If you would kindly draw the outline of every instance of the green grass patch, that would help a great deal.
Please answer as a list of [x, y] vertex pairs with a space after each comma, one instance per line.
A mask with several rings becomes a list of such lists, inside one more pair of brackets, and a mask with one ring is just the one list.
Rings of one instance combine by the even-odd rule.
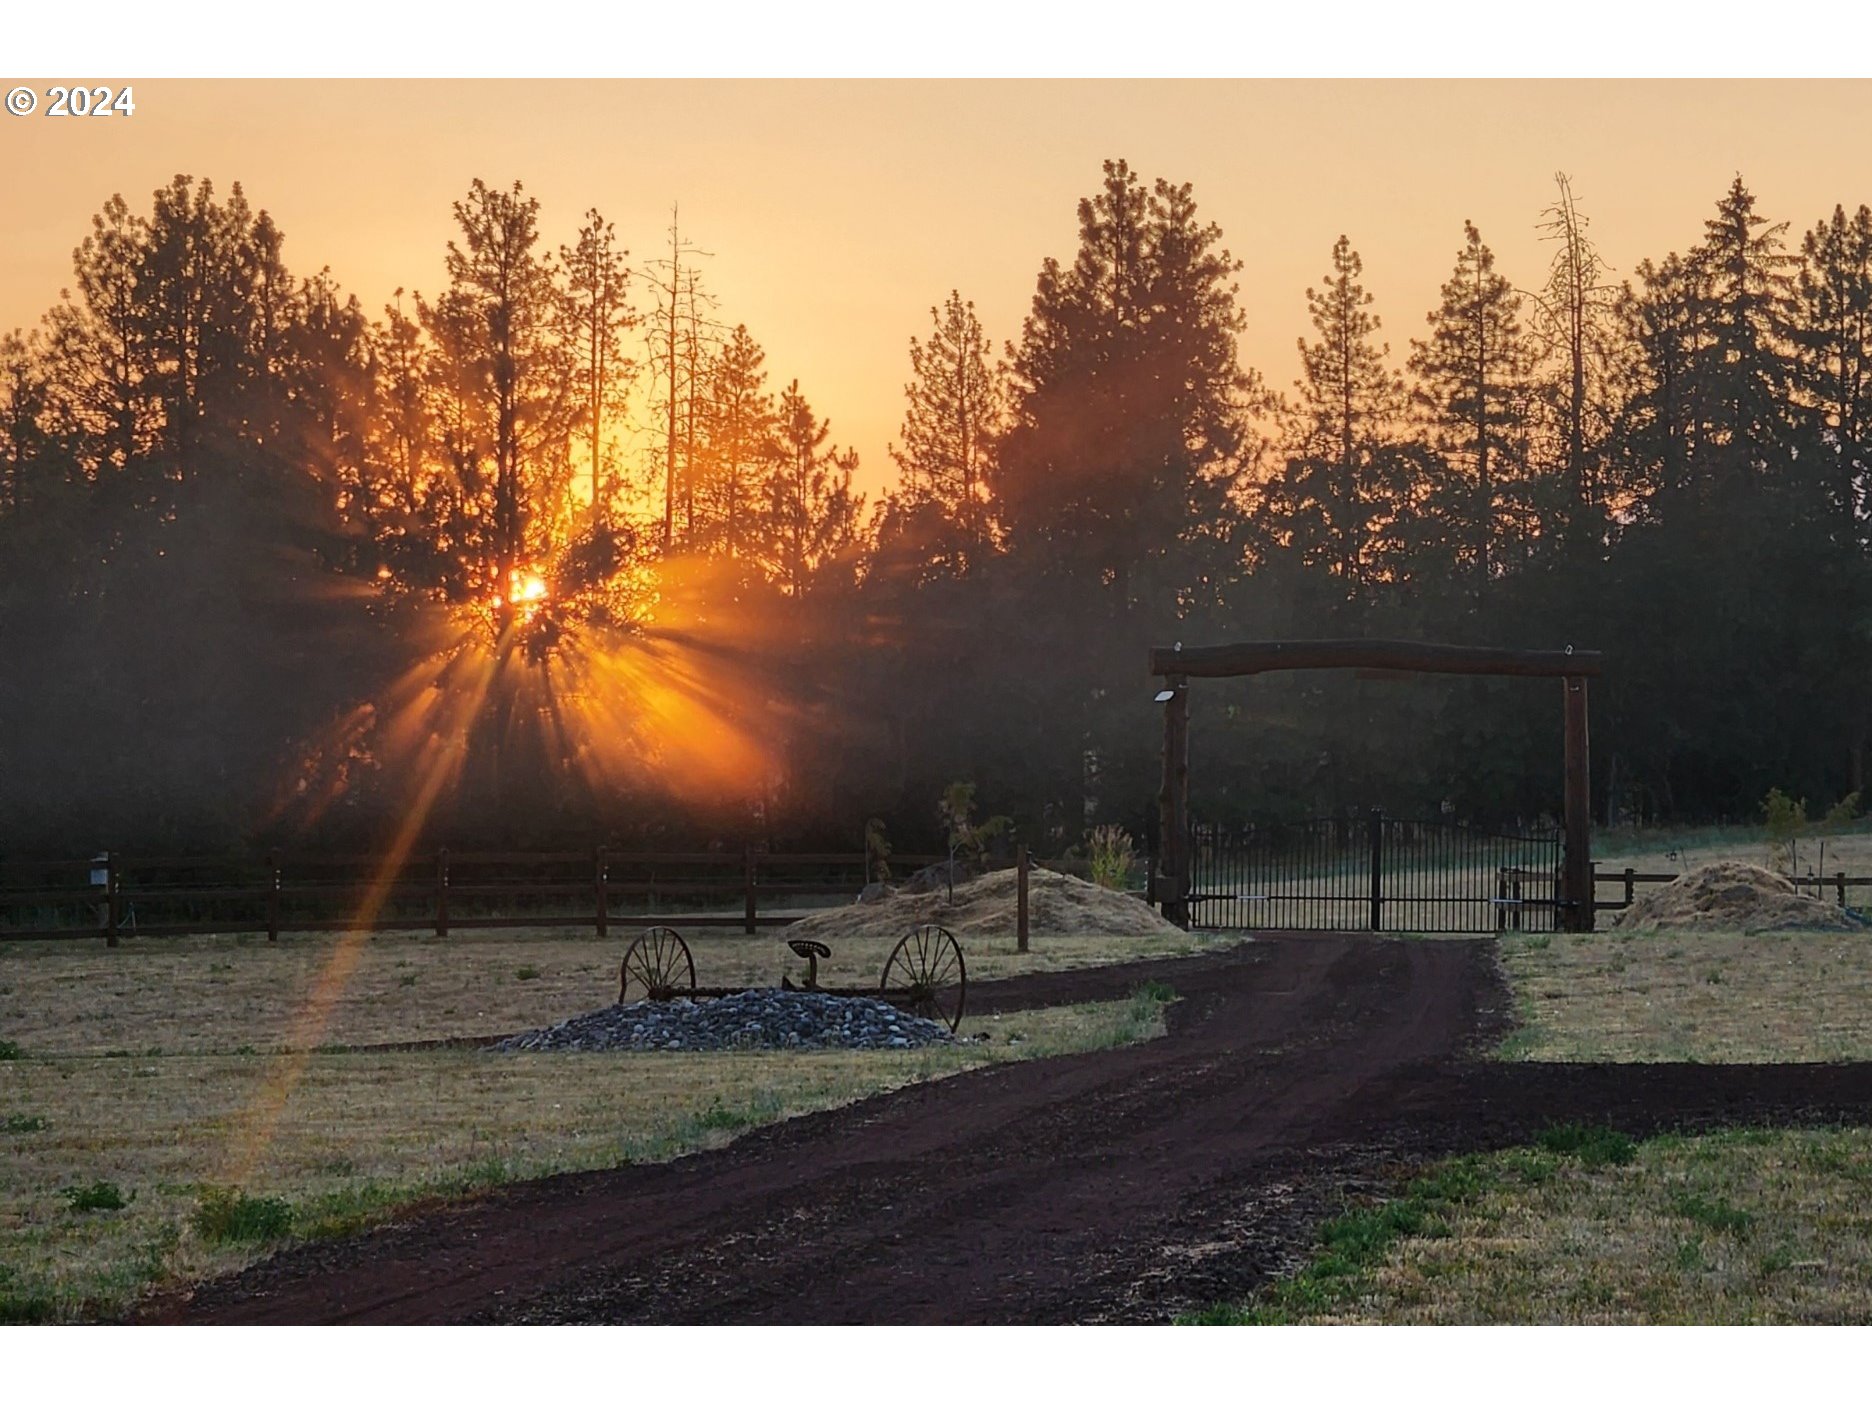
[[0, 1122], [0, 1131], [9, 1134], [25, 1134], [45, 1130], [49, 1124], [44, 1116], [9, 1113]]
[[204, 1241], [213, 1244], [256, 1244], [272, 1242], [284, 1238], [293, 1230], [294, 1210], [285, 1200], [270, 1196], [250, 1196], [243, 1190], [222, 1186], [211, 1186], [202, 1191], [192, 1218], [194, 1228]]
[[540, 979], [541, 971], [536, 967], [528, 965], [520, 967], [516, 972], [516, 980], [524, 982]]
[[23, 1055], [20, 1045], [16, 1042], [8, 1040], [0, 1040], [0, 1062], [18, 1061]]
[[1537, 1142], [1540, 1148], [1558, 1154], [1572, 1157], [1589, 1166], [1630, 1164], [1636, 1155], [1637, 1143], [1629, 1136], [1606, 1127], [1565, 1124], [1552, 1127], [1540, 1135]]
[[129, 1202], [118, 1186], [109, 1181], [99, 1180], [88, 1184], [67, 1187], [63, 1192], [69, 1210], [75, 1213], [110, 1212], [122, 1210]]

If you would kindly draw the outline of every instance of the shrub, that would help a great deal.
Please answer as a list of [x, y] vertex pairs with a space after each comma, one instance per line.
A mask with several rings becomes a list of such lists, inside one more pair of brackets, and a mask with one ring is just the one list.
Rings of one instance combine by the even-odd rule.
[[1136, 865], [1136, 853], [1132, 837], [1119, 825], [1104, 825], [1091, 830], [1087, 839], [1087, 850], [1093, 881], [1102, 887], [1122, 891], [1128, 884]]
[[1861, 796], [1859, 791], [1853, 791], [1844, 797], [1827, 811], [1821, 822], [1829, 827], [1843, 827], [1851, 824], [1859, 817]]
[[100, 1180], [88, 1185], [67, 1187], [64, 1191], [68, 1206], [72, 1212], [115, 1211], [123, 1209], [128, 1203], [118, 1186], [110, 1182]]
[[1797, 860], [1799, 839], [1807, 826], [1805, 801], [1792, 799], [1777, 787], [1771, 789], [1763, 802], [1762, 809], [1768, 834], [1771, 860], [1777, 871], [1792, 874]]
[[0, 1128], [10, 1134], [23, 1134], [45, 1130], [49, 1122], [42, 1116], [9, 1113], [0, 1124]]
[[516, 971], [516, 978], [520, 981], [529, 981], [539, 979], [541, 973], [538, 968], [530, 966], [523, 966]]
[[22, 1057], [22, 1052], [19, 1045], [15, 1042], [0, 1039], [0, 1062], [15, 1061]]
[[205, 1241], [216, 1243], [261, 1243], [284, 1237], [291, 1229], [293, 1214], [292, 1207], [280, 1198], [247, 1195], [244, 1190], [228, 1187], [209, 1187], [202, 1192], [193, 1216], [194, 1228]]

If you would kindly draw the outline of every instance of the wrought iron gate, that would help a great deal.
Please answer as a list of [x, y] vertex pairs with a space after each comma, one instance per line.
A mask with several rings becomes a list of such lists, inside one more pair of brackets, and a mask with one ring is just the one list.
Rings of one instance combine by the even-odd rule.
[[1558, 830], [1519, 834], [1496, 832], [1446, 820], [1405, 820], [1375, 812], [1363, 818], [1327, 818], [1230, 830], [1196, 824], [1191, 833], [1191, 923], [1200, 927], [1305, 930], [1358, 930], [1443, 933], [1557, 929], [1562, 889], [1562, 838]]

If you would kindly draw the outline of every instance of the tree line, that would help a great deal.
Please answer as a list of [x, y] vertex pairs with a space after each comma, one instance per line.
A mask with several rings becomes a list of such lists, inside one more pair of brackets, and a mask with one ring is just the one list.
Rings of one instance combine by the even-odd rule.
[[[1462, 222], [1439, 301], [1394, 354], [1352, 239], [1339, 238], [1305, 296], [1299, 379], [1277, 388], [1239, 361], [1241, 266], [1187, 186], [1109, 163], [1079, 209], [1076, 248], [1041, 263], [1029, 315], [997, 345], [958, 290], [910, 337], [894, 484], [869, 503], [852, 485], [859, 465], [791, 376], [781, 386], [750, 328], [727, 321], [675, 216], [656, 256], [635, 263], [611, 222], [588, 210], [572, 243], [549, 249], [533, 198], [476, 181], [455, 205], [440, 289], [369, 312], [331, 276], [289, 272], [281, 230], [240, 191], [179, 175], [142, 214], [113, 196], [74, 253], [72, 284], [38, 326], [0, 339], [0, 844], [360, 841], [394, 826], [403, 793], [384, 727], [332, 727], [432, 650], [437, 621], [538, 588], [556, 625], [601, 630], [611, 649], [661, 637], [735, 657], [734, 706], [768, 715], [776, 763], [732, 787], [601, 781], [530, 758], [505, 765], [497, 802], [443, 804], [437, 831], [509, 842], [688, 837], [853, 844], [870, 817], [910, 840], [937, 835], [939, 797], [960, 780], [1040, 847], [1065, 848], [1103, 822], [1149, 834], [1158, 760], [1146, 647], [1247, 637], [1382, 636], [1604, 650], [1609, 672], [1594, 696], [1594, 788], [1606, 820], [1750, 818], [1773, 786], [1827, 807], [1864, 789], [1872, 658], [1872, 210], [1839, 207], [1796, 237], [1735, 179], [1682, 251], [1611, 270], [1564, 175], [1536, 221], [1552, 259], [1525, 285], [1511, 280], [1474, 224]], [[1196, 812], [1221, 822], [1387, 807], [1531, 823], [1558, 805], [1558, 698], [1529, 683], [1290, 675], [1203, 688], [1195, 699]], [[338, 801], [311, 824], [283, 791], [313, 737]], [[556, 634], [536, 632], [523, 664], [552, 677]], [[472, 743], [499, 750], [506, 722]]]

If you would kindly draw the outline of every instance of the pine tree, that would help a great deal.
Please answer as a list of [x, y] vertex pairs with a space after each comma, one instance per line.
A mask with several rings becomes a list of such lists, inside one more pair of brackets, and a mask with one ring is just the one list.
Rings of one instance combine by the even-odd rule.
[[964, 575], [990, 544], [987, 483], [992, 471], [994, 440], [1002, 421], [1001, 385], [988, 364], [988, 345], [972, 305], [953, 290], [941, 309], [931, 308], [932, 331], [926, 343], [910, 338], [911, 380], [904, 388], [908, 404], [902, 428], [902, 444], [889, 450], [900, 471], [899, 511], [916, 512], [929, 508], [943, 539], [935, 544], [954, 574]]
[[699, 510], [696, 547], [739, 560], [749, 559], [755, 552], [754, 516], [759, 506], [758, 485], [775, 460], [775, 411], [771, 394], [766, 390], [765, 353], [743, 324], [737, 325], [713, 358], [706, 378], [706, 412], [701, 416], [703, 440], [699, 453], [696, 491]]
[[1556, 172], [1557, 200], [1542, 213], [1541, 237], [1557, 245], [1545, 286], [1533, 296], [1532, 330], [1557, 370], [1546, 391], [1556, 411], [1570, 505], [1568, 528], [1573, 546], [1582, 550], [1603, 539], [1607, 507], [1602, 446], [1608, 430], [1607, 378], [1616, 290], [1606, 279], [1609, 271], [1587, 231], [1590, 221], [1578, 208], [1568, 175]]
[[1230, 558], [1243, 432], [1243, 403], [1252, 383], [1239, 367], [1234, 341], [1243, 323], [1231, 279], [1241, 265], [1220, 244], [1220, 229], [1199, 222], [1190, 188], [1158, 180], [1148, 191], [1124, 161], [1107, 161], [1102, 191], [1079, 203], [1079, 251], [1070, 269], [1046, 259], [1019, 346], [1011, 348], [1011, 414], [990, 480], [1010, 551], [1048, 571], [1100, 581], [1113, 607], [1128, 610], [1144, 599], [1162, 600]]
[[1493, 255], [1473, 224], [1465, 221], [1465, 241], [1438, 308], [1427, 316], [1432, 333], [1427, 341], [1414, 341], [1409, 367], [1418, 380], [1412, 397], [1426, 417], [1433, 445], [1456, 474], [1456, 500], [1450, 504], [1457, 536], [1467, 542], [1479, 602], [1497, 566], [1494, 547], [1502, 526], [1497, 512], [1502, 478], [1525, 478], [1528, 417], [1535, 352], [1518, 319], [1521, 300], [1507, 279], [1495, 271]]
[[73, 253], [76, 293], [67, 288], [47, 318], [48, 354], [52, 363], [53, 413], [87, 471], [95, 476], [107, 467], [122, 471], [152, 448], [158, 416], [149, 392], [154, 360], [139, 294], [148, 239], [147, 221], [131, 213], [121, 195], [114, 195], [91, 221], [92, 230]]
[[0, 337], [0, 517], [19, 514], [34, 504], [44, 461], [50, 456], [51, 442], [47, 429], [49, 390], [37, 337], [29, 338], [16, 331]]
[[1777, 450], [1786, 445], [1792, 368], [1787, 352], [1787, 306], [1794, 259], [1782, 249], [1786, 223], [1772, 224], [1754, 212], [1755, 200], [1738, 175], [1709, 222], [1697, 262], [1705, 280], [1703, 295], [1709, 307], [1709, 340], [1695, 368], [1708, 420], [1716, 491], [1745, 496], [1776, 468]]
[[528, 536], [535, 503], [554, 496], [538, 488], [563, 469], [564, 446], [572, 425], [576, 379], [565, 344], [556, 333], [563, 322], [562, 298], [548, 263], [536, 254], [538, 201], [526, 197], [518, 181], [510, 192], [491, 189], [478, 179], [453, 209], [462, 239], [449, 242], [446, 263], [449, 285], [432, 306], [419, 302], [420, 316], [435, 342], [432, 360], [442, 394], [454, 402], [445, 426], [462, 490], [480, 500], [472, 513], [486, 523], [472, 571], [476, 589], [507, 580], [537, 544]]
[[850, 489], [857, 465], [857, 453], [828, 448], [829, 422], [818, 420], [795, 379], [780, 396], [776, 449], [767, 481], [766, 519], [762, 524], [762, 544], [768, 555], [770, 576], [787, 595], [797, 598], [809, 592], [818, 573], [856, 543], [863, 498]]
[[1865, 546], [1872, 513], [1872, 210], [1862, 204], [1850, 218], [1841, 206], [1804, 236], [1792, 315], [1800, 398], [1811, 423], [1803, 443], [1827, 468], [1824, 481], [1814, 485], [1831, 500], [1841, 541]]
[[1301, 564], [1331, 573], [1348, 599], [1365, 598], [1385, 569], [1385, 535], [1405, 505], [1404, 463], [1395, 434], [1406, 403], [1401, 379], [1385, 365], [1390, 346], [1374, 339], [1383, 324], [1369, 309], [1374, 299], [1361, 283], [1362, 260], [1343, 235], [1332, 249], [1332, 271], [1320, 288], [1307, 290], [1308, 309], [1318, 340], [1299, 342], [1303, 375], [1296, 385], [1298, 399], [1286, 419], [1284, 467], [1262, 497], [1264, 518], [1277, 540], [1297, 551]]
[[628, 249], [621, 248], [613, 226], [595, 209], [588, 210], [575, 247], [560, 249], [561, 266], [565, 269], [569, 328], [574, 351], [580, 362], [593, 527], [603, 525], [612, 493], [604, 482], [607, 419], [621, 410], [635, 366], [622, 349], [623, 336], [638, 323], [629, 299]]

